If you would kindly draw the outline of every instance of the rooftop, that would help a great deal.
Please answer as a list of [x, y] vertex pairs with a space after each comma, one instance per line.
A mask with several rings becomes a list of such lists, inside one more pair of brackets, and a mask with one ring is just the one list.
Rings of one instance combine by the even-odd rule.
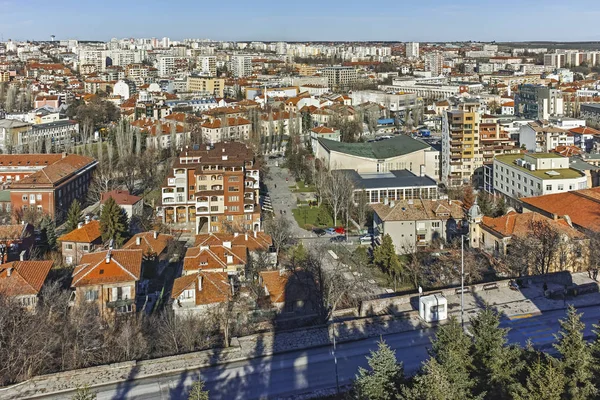
[[354, 170], [341, 170], [346, 173], [347, 173], [354, 183], [357, 188], [366, 189], [392, 188], [405, 187], [437, 187], [436, 181], [429, 177], [425, 176], [418, 176], [407, 170], [396, 170], [384, 173], [359, 173]]
[[97, 240], [101, 237], [100, 222], [96, 220], [93, 220], [86, 224], [85, 224], [80, 228], [74, 230], [58, 238], [59, 241], [64, 242], [91, 243]]
[[584, 235], [569, 225], [566, 219], [559, 219], [555, 220], [547, 217], [536, 212], [532, 212], [520, 214], [513, 210], [505, 215], [497, 218], [483, 217], [482, 226], [499, 234], [504, 237], [510, 237], [515, 235], [520, 236], [525, 236], [531, 232], [532, 224], [536, 222], [543, 222], [548, 224], [553, 228], [565, 234], [574, 239], [583, 237]]
[[[523, 158], [523, 154], [505, 154], [496, 156], [494, 160], [504, 164], [508, 165], [525, 173], [536, 177], [540, 179], [547, 180], [574, 179], [579, 178], [584, 176], [584, 174], [574, 169], [566, 168], [568, 169], [559, 169], [535, 170], [533, 171], [516, 164], [517, 159]], [[555, 154], [550, 157], [541, 156], [536, 158], [563, 158]], [[556, 174], [546, 174], [551, 171], [558, 173]], [[527, 155], [533, 155], [528, 153]]]
[[81, 257], [80, 264], [76, 266], [72, 274], [72, 280], [71, 287], [77, 287], [137, 281], [141, 278], [142, 250], [120, 250], [111, 250], [85, 254]]
[[16, 261], [0, 265], [0, 292], [8, 296], [37, 295], [41, 289], [53, 264], [53, 261]]
[[388, 205], [382, 204], [373, 204], [372, 208], [382, 221], [408, 221], [429, 220], [462, 219], [464, 215], [462, 202], [450, 200], [432, 200], [416, 199], [414, 200], [399, 200], [392, 202]]
[[319, 138], [319, 142], [329, 151], [339, 152], [359, 157], [374, 159], [383, 159], [392, 158], [412, 153], [421, 150], [429, 149], [430, 147], [427, 143], [414, 139], [406, 135], [398, 135], [393, 138], [374, 142], [354, 143], [345, 143]]

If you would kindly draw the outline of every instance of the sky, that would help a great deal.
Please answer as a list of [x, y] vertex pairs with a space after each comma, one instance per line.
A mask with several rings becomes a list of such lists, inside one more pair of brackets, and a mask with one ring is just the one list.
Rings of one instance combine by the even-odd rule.
[[53, 2], [37, 0], [0, 0], [0, 40], [48, 40], [53, 34], [59, 39], [95, 40], [107, 41], [114, 37], [169, 37], [173, 40], [193, 38], [234, 41], [433, 41], [591, 41], [600, 40], [600, 1], [596, 0], [462, 0], [458, 1], [438, 0], [291, 0], [230, 0], [222, 1], [200, 0], [61, 0]]

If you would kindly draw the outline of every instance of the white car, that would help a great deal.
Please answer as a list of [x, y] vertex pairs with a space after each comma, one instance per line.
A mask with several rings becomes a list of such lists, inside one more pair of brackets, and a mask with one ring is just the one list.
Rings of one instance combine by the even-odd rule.
[[359, 240], [361, 244], [371, 244], [372, 242], [372, 236], [369, 234], [367, 234], [360, 237]]

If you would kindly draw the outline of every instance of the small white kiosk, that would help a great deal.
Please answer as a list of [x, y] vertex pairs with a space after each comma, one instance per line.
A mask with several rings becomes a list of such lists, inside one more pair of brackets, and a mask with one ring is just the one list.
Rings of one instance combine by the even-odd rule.
[[434, 322], [443, 320], [447, 319], [447, 299], [443, 295], [439, 294], [434, 294], [432, 295], [424, 296], [420, 298], [419, 305], [419, 314], [420, 318], [427, 322]]

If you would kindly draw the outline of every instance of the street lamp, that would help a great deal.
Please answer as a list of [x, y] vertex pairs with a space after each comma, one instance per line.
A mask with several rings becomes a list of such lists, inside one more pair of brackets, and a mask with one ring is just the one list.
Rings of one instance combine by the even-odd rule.
[[461, 324], [464, 330], [464, 240], [465, 236], [463, 233], [461, 236]]

